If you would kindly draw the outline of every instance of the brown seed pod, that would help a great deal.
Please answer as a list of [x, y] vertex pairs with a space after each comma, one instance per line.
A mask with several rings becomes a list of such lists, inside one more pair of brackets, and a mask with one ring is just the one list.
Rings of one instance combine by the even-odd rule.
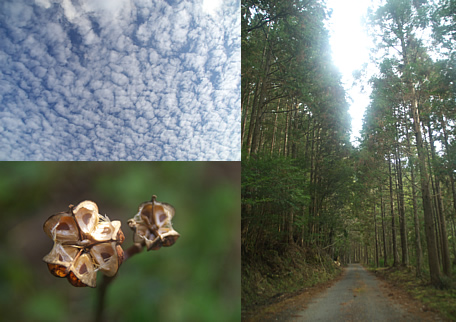
[[166, 247], [171, 246], [175, 243], [180, 236], [173, 228], [171, 221], [175, 213], [174, 207], [169, 204], [156, 201], [156, 196], [154, 195], [151, 201], [145, 202], [140, 205], [138, 213], [134, 217], [128, 221], [130, 227], [135, 231], [134, 238], [135, 243], [145, 244], [148, 250], [157, 250], [164, 246]]
[[43, 258], [52, 274], [59, 277], [66, 277], [72, 285], [96, 287], [96, 272], [99, 270], [109, 277], [116, 274], [121, 261], [118, 255], [120, 245], [124, 240], [119, 221], [110, 221], [108, 217], [99, 215], [97, 205], [91, 201], [83, 201], [75, 207], [70, 206], [70, 211], [51, 216], [45, 223], [43, 228], [46, 233], [54, 242], [54, 246], [50, 253]]

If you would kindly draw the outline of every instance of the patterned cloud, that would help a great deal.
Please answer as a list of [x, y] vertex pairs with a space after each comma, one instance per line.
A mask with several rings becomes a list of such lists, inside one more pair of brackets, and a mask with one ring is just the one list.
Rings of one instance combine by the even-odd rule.
[[0, 160], [240, 160], [240, 4], [235, 0], [221, 0], [205, 5], [203, 0], [180, 1], [138, 0], [13, 0], [0, 2], [0, 104]]

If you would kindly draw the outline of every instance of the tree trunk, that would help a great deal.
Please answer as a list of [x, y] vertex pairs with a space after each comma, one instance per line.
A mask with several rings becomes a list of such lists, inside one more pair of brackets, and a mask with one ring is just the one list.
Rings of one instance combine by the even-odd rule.
[[406, 230], [405, 205], [403, 188], [402, 173], [402, 168], [400, 154], [399, 137], [398, 122], [396, 122], [396, 139], [397, 141], [395, 154], [396, 162], [397, 191], [398, 198], [399, 225], [400, 224], [401, 247], [402, 251], [402, 259], [401, 263], [403, 267], [408, 265], [408, 250]]
[[[388, 266], [387, 265], [387, 250], [386, 233], [385, 224], [384, 220], [385, 216], [385, 210], [384, 208], [383, 197], [381, 193], [381, 211], [382, 227], [383, 237], [384, 255], [384, 267]], [[380, 190], [382, 190], [381, 188], [380, 186]]]
[[293, 226], [294, 214], [292, 209], [290, 209], [287, 218], [287, 226], [286, 230], [287, 236], [287, 242], [289, 245], [293, 244]]
[[[264, 99], [266, 94], [267, 80], [270, 69], [272, 54], [267, 41], [266, 40], [264, 51], [263, 53], [266, 57], [264, 67], [263, 66], [264, 74], [259, 77], [257, 87], [255, 91], [254, 100], [252, 106], [252, 111], [247, 140], [247, 157], [251, 157], [249, 156], [257, 153], [259, 146], [259, 136], [261, 128], [261, 121], [263, 112], [264, 104]], [[268, 36], [266, 33], [266, 38]]]
[[[453, 198], [453, 208], [454, 210], [453, 217], [456, 216], [456, 192], [454, 175], [452, 167], [448, 167], [448, 175], [450, 179], [451, 187]], [[444, 144], [447, 155], [448, 154], [450, 153], [448, 139], [448, 135], [446, 129], [446, 123], [442, 115], [440, 115], [440, 120], [442, 129], [444, 136]]]
[[422, 252], [420, 232], [420, 227], [417, 209], [416, 192], [415, 181], [416, 183], [415, 177], [415, 173], [413, 161], [409, 159], [411, 164], [411, 174], [412, 196], [413, 211], [414, 219], [415, 237], [416, 259], [416, 276], [421, 277], [423, 261], [422, 256], [423, 258]]
[[273, 133], [271, 143], [271, 147], [270, 156], [272, 157], [273, 155], [274, 147], [276, 139], [277, 125], [278, 114], [280, 105], [280, 98], [278, 101], [277, 108], [276, 112], [273, 127]]
[[292, 130], [290, 143], [291, 145], [290, 150], [292, 159], [297, 159], [298, 149], [297, 144], [297, 140], [295, 140], [293, 136], [297, 133], [298, 127], [298, 122], [297, 117], [298, 113], [297, 108], [298, 105], [297, 104], [294, 112], [292, 112], [292, 118], [291, 122], [292, 126], [289, 128]]
[[[283, 151], [283, 155], [286, 157], [288, 154], [288, 142], [289, 130], [290, 124], [291, 114], [289, 111], [286, 116], [285, 133], [284, 138]], [[287, 103], [287, 107], [288, 109], [288, 105]]]
[[[415, 165], [414, 158], [412, 153], [410, 153], [409, 160], [411, 176], [412, 198], [413, 216], [414, 220], [415, 240], [416, 262], [416, 276], [420, 278], [422, 274], [423, 256], [422, 251], [420, 231], [420, 227], [418, 215], [418, 209], [416, 197], [416, 188], [415, 183], [416, 185], [415, 174]], [[410, 150], [411, 146], [409, 131], [408, 132], [409, 125], [406, 117], [405, 122], [406, 122], [405, 126], [407, 143], [407, 149]]]
[[[447, 276], [451, 276], [451, 266], [448, 239], [446, 226], [444, 214], [442, 198], [441, 199], [440, 179], [437, 173], [434, 168], [435, 187], [436, 203], [436, 212], [439, 220], [440, 230], [440, 237], [442, 252], [442, 259], [443, 273]], [[435, 149], [430, 121], [428, 119], [428, 129], [429, 141], [431, 149], [431, 156], [435, 164]]]
[[375, 202], [373, 205], [374, 227], [375, 241], [375, 259], [376, 267], [378, 267], [379, 261], [378, 243], [377, 232], [377, 224], [376, 217], [375, 206]]
[[426, 159], [420, 125], [420, 120], [418, 108], [418, 103], [413, 84], [411, 87], [413, 96], [412, 97], [411, 111], [414, 122], [414, 127], [418, 156], [418, 165], [420, 173], [420, 179], [425, 225], [425, 231], [427, 244], [431, 283], [436, 287], [440, 289], [441, 285], [439, 263], [437, 255], [437, 249], [432, 211], [432, 204], [429, 186], [429, 177], [426, 166]]
[[389, 180], [390, 202], [391, 218], [392, 222], [392, 232], [393, 254], [393, 266], [395, 267], [399, 265], [399, 261], [397, 249], [396, 229], [395, 224], [394, 204], [393, 191], [392, 177], [391, 164], [391, 159], [392, 158], [388, 157], [389, 175]]
[[245, 142], [246, 138], [246, 130], [247, 118], [249, 110], [248, 108], [250, 101], [250, 93], [249, 93], [247, 98], [245, 103], [244, 101], [243, 103], [241, 114], [242, 112], [242, 126], [241, 143], [241, 147], [244, 147]]

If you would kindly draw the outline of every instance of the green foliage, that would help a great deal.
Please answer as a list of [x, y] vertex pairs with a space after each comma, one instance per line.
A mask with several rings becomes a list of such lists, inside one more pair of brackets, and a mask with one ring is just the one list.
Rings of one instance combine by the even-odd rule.
[[306, 186], [306, 180], [305, 172], [301, 169], [293, 164], [292, 160], [284, 157], [258, 157], [242, 161], [242, 203], [255, 206], [261, 203], [270, 202], [276, 204], [279, 210], [283, 207], [292, 206], [297, 208], [299, 204], [304, 202], [308, 199], [303, 190]]
[[433, 35], [435, 39], [437, 44], [442, 44], [443, 47], [449, 50], [454, 52], [456, 40], [456, 2], [453, 0], [439, 0], [438, 5], [433, 7], [435, 8], [432, 11], [432, 19]]

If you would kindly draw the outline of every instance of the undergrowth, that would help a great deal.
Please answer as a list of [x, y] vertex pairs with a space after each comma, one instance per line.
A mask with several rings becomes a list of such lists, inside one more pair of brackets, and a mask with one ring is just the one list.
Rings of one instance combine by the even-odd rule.
[[443, 289], [437, 289], [432, 286], [430, 282], [429, 274], [425, 274], [422, 278], [416, 278], [415, 268], [409, 266], [409, 267], [386, 268], [371, 269], [375, 271], [390, 283], [405, 290], [414, 298], [423, 303], [423, 307], [425, 310], [429, 309], [440, 313], [447, 318], [451, 320], [456, 320], [456, 281], [455, 277], [441, 277], [442, 281]]
[[313, 249], [304, 249], [295, 245], [291, 245], [282, 250], [269, 250], [242, 255], [241, 293], [242, 309], [245, 312], [259, 306], [265, 305], [273, 302], [284, 294], [292, 293], [319, 283], [325, 282], [333, 278], [341, 272], [341, 270], [324, 251], [320, 251]]

